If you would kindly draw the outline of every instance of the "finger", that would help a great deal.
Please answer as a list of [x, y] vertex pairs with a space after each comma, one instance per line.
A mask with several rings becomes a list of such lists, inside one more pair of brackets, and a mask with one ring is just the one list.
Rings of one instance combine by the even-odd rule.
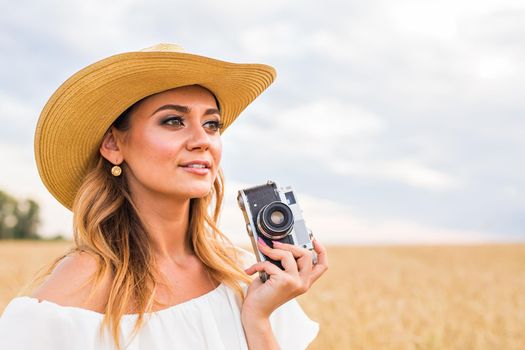
[[317, 264], [313, 267], [311, 277], [311, 281], [312, 283], [316, 281], [328, 268], [328, 261], [327, 252], [324, 246], [315, 238], [313, 241], [314, 250], [316, 251], [318, 260]]
[[285, 271], [290, 272], [297, 275], [298, 273], [298, 269], [297, 264], [291, 252], [279, 249], [270, 248], [261, 238], [258, 238], [258, 245], [263, 254], [276, 261], [280, 261]]
[[244, 270], [248, 275], [252, 275], [257, 272], [261, 272], [263, 271], [267, 273], [269, 275], [273, 275], [281, 273], [284, 273], [281, 269], [272, 263], [268, 261], [264, 261], [254, 264], [251, 266]]
[[291, 244], [282, 243], [277, 241], [273, 242], [274, 246], [280, 249], [290, 251], [296, 260], [299, 269], [299, 273], [301, 277], [307, 276], [311, 273], [313, 264], [313, 260], [312, 253], [310, 250]]

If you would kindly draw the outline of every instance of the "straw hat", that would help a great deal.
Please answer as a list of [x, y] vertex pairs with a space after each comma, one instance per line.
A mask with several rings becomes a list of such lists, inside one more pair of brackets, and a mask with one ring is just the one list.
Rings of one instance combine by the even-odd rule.
[[67, 79], [53, 94], [43, 109], [37, 124], [35, 136], [35, 156], [38, 170], [43, 182], [52, 195], [67, 208], [71, 209], [77, 191], [84, 177], [95, 164], [104, 134], [118, 116], [136, 102], [150, 95], [181, 86], [197, 84], [206, 88], [215, 94], [221, 109], [221, 120], [224, 124], [222, 132], [233, 122], [246, 107], [272, 83], [276, 75], [274, 68], [260, 64], [241, 64], [226, 62], [185, 52], [180, 46], [172, 44], [159, 44], [143, 50], [119, 54], [106, 58], [84, 68]]

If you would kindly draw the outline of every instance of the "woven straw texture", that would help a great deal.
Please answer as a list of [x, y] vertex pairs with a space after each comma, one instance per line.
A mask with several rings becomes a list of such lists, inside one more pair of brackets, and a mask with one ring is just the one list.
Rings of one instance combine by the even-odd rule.
[[94, 166], [99, 153], [99, 148], [104, 134], [118, 116], [135, 102], [149, 95], [182, 86], [197, 84], [207, 88], [215, 94], [221, 107], [221, 118], [224, 125], [222, 132], [233, 122], [246, 107], [272, 83], [276, 75], [275, 69], [267, 65], [231, 63], [183, 52], [181, 47], [173, 44], [160, 44], [143, 50], [115, 55], [97, 62], [75, 73], [58, 88], [42, 110], [35, 132], [35, 156], [38, 170], [44, 184], [53, 196], [67, 208], [71, 209], [78, 189], [87, 172]]

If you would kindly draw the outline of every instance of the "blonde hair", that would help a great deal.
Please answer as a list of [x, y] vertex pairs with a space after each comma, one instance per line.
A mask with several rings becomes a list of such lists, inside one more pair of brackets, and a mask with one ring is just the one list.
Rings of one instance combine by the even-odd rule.
[[[120, 177], [111, 176], [111, 164], [100, 156], [97, 164], [86, 176], [76, 196], [73, 207], [74, 246], [65, 254], [54, 260], [44, 273], [36, 278], [41, 279], [50, 273], [63, 258], [75, 252], [88, 252], [98, 260], [98, 270], [85, 284], [93, 283], [88, 301], [99, 288], [108, 272], [112, 277], [107, 303], [105, 307], [103, 321], [100, 326], [100, 336], [105, 330], [109, 332], [117, 349], [121, 349], [119, 337], [120, 319], [128, 309], [135, 310], [138, 315], [132, 334], [136, 334], [144, 323], [144, 314], [152, 312], [155, 305], [161, 305], [155, 298], [156, 286], [164, 279], [157, 269], [147, 232], [133, 203], [127, 183], [125, 166]], [[189, 225], [187, 235], [188, 243], [198, 258], [202, 261], [212, 278], [232, 288], [241, 300], [245, 299], [241, 282], [249, 283], [251, 279], [243, 272], [237, 250], [225, 234], [215, 225], [219, 216], [223, 198], [224, 178], [220, 169], [209, 194], [202, 198], [190, 198]]]

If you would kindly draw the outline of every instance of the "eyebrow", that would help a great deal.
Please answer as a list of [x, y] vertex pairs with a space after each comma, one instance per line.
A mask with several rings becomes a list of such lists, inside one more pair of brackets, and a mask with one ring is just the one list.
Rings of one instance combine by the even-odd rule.
[[[192, 110], [189, 107], [181, 105], [171, 104], [167, 104], [160, 107], [152, 113], [155, 114], [160, 111], [165, 110], [175, 110], [182, 113], [188, 113]], [[215, 108], [208, 108], [204, 113], [204, 115], [209, 115], [216, 114], [221, 115], [219, 110]]]

